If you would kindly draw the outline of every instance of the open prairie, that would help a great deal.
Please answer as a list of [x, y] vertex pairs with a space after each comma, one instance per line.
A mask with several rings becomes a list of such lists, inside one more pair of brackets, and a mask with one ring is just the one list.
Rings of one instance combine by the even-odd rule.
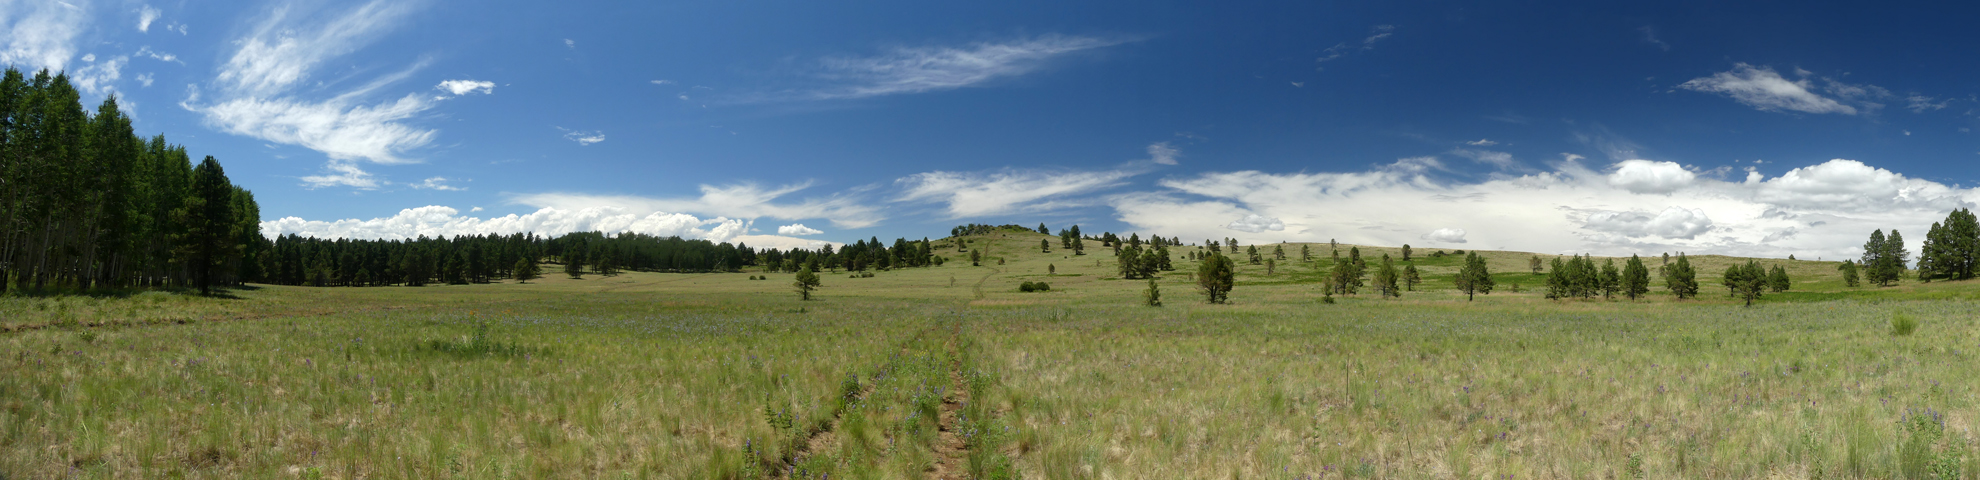
[[[663, 274], [643, 272], [467, 286], [340, 288], [251, 286], [220, 299], [151, 291], [124, 296], [0, 297], [0, 478], [1888, 478], [1977, 477], [1980, 416], [1980, 285], [1969, 281], [1844, 288], [1834, 262], [1782, 261], [1796, 286], [1744, 308], [1715, 279], [1735, 258], [1693, 256], [1702, 286], [1699, 300], [1676, 301], [1657, 283], [1646, 300], [1548, 300], [1522, 252], [1484, 252], [1500, 288], [1471, 302], [1451, 288], [1459, 258], [1414, 252], [1425, 283], [1393, 300], [1365, 292], [1323, 304], [1319, 288], [1329, 244], [1310, 244], [1315, 262], [1302, 261], [1295, 243], [1273, 270], [1241, 262], [1230, 305], [1206, 305], [1190, 277], [1189, 247], [1176, 249], [1176, 270], [1158, 278], [1164, 307], [1143, 306], [1146, 281], [1117, 279], [1111, 250], [1089, 246], [1084, 256], [1038, 251], [1044, 235], [1006, 233], [969, 238], [986, 260], [973, 267], [949, 240], [937, 241], [945, 266], [876, 272], [870, 279], [825, 271], [814, 301], [799, 301], [786, 273]], [[1370, 262], [1398, 249], [1361, 247]], [[1049, 291], [1020, 293], [1019, 283], [1041, 281]]]

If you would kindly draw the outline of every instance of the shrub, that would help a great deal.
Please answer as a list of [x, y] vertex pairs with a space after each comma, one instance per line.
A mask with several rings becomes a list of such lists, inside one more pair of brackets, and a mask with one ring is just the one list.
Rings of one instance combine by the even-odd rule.
[[1908, 315], [1902, 314], [1896, 314], [1891, 321], [1891, 333], [1895, 336], [1908, 336], [1915, 332], [1918, 327], [1919, 323], [1916, 319]]
[[1019, 289], [1020, 292], [1042, 292], [1051, 290], [1049, 284], [1045, 282], [1033, 282], [1027, 281], [1020, 284]]

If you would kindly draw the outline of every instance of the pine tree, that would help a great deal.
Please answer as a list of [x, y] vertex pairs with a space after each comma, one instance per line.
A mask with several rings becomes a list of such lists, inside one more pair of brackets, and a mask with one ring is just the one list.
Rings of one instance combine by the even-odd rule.
[[1842, 272], [1844, 282], [1847, 287], [1858, 287], [1861, 283], [1858, 266], [1854, 261], [1845, 259], [1838, 267], [1838, 270]]
[[1256, 265], [1261, 263], [1261, 256], [1255, 245], [1246, 247], [1246, 253], [1250, 264]]
[[[1569, 275], [1568, 268], [1563, 260], [1557, 257], [1552, 262], [1552, 267], [1548, 274], [1546, 281], [1547, 288], [1545, 298], [1552, 299], [1559, 299], [1571, 296], [1572, 280]], [[1539, 258], [1535, 255], [1534, 259]]]
[[1219, 254], [1212, 254], [1199, 265], [1196, 277], [1199, 288], [1205, 293], [1208, 303], [1219, 304], [1227, 302], [1229, 292], [1234, 286], [1234, 264], [1229, 258]]
[[1624, 294], [1633, 301], [1649, 291], [1649, 274], [1646, 266], [1638, 256], [1633, 254], [1631, 258], [1627, 261], [1623, 270], [1621, 281]]
[[571, 279], [581, 279], [583, 274], [583, 263], [582, 259], [573, 253], [567, 252], [564, 258], [564, 273], [568, 275]]
[[1401, 291], [1398, 287], [1399, 273], [1388, 255], [1384, 254], [1379, 267], [1375, 275], [1375, 286], [1385, 298], [1400, 297]]
[[193, 181], [178, 219], [185, 230], [181, 240], [180, 257], [192, 273], [193, 283], [199, 287], [202, 295], [209, 295], [221, 268], [227, 265], [239, 251], [233, 235], [236, 221], [233, 199], [233, 188], [220, 165], [213, 157], [208, 156], [193, 171]]
[[1413, 291], [1415, 285], [1421, 282], [1420, 274], [1417, 268], [1412, 263], [1406, 265], [1403, 271], [1403, 277], [1407, 291]]
[[1148, 286], [1144, 293], [1144, 298], [1146, 306], [1162, 306], [1159, 287], [1155, 279], [1151, 278], [1148, 281]]
[[1050, 253], [1050, 241], [1045, 239], [1041, 239], [1041, 253]]
[[1479, 293], [1489, 294], [1493, 288], [1495, 283], [1491, 276], [1486, 260], [1479, 256], [1474, 252], [1470, 252], [1465, 259], [1464, 264], [1457, 276], [1457, 288], [1467, 295], [1467, 301], [1471, 301]]
[[[1302, 244], [1300, 253], [1301, 257], [1301, 262], [1309, 262], [1312, 260], [1310, 246], [1308, 245]], [[1407, 246], [1405, 246], [1405, 251], [1407, 254]]]
[[1783, 292], [1787, 291], [1791, 288], [1792, 283], [1790, 278], [1783, 267], [1779, 265], [1774, 265], [1768, 275], [1767, 279], [1769, 289], [1773, 292]]
[[1666, 286], [1678, 299], [1687, 299], [1692, 298], [1696, 295], [1698, 287], [1696, 280], [1696, 274], [1689, 262], [1687, 256], [1681, 253], [1674, 264], [1666, 271]]
[[524, 258], [518, 260], [514, 268], [513, 276], [522, 284], [526, 284], [528, 280], [540, 278], [540, 268], [536, 261], [532, 258]]
[[1722, 285], [1728, 289], [1728, 298], [1737, 298], [1739, 293], [1739, 283], [1744, 273], [1743, 266], [1735, 264], [1729, 266], [1722, 276]]
[[1037, 229], [1040, 234], [1044, 234], [1049, 235], [1050, 233], [1047, 227], [1044, 223], [1041, 223]]
[[1753, 260], [1749, 260], [1745, 265], [1732, 267], [1727, 273], [1728, 281], [1737, 297], [1745, 300], [1745, 305], [1750, 307], [1753, 301], [1761, 296], [1768, 283], [1767, 272]]
[[1273, 256], [1275, 260], [1285, 260], [1286, 256], [1282, 245], [1275, 245], [1274, 248]]
[[1408, 244], [1404, 244], [1401, 248], [1401, 261], [1406, 262], [1412, 261], [1412, 247]]
[[822, 286], [822, 284], [817, 274], [812, 269], [808, 268], [797, 272], [793, 285], [801, 296], [801, 300], [806, 301], [811, 299], [812, 291]]
[[1605, 299], [1612, 299], [1614, 295], [1621, 287], [1621, 277], [1619, 269], [1616, 266], [1613, 258], [1606, 260], [1601, 270], [1599, 283], [1601, 292]]
[[1267, 259], [1266, 261], [1267, 275], [1269, 276], [1275, 274], [1276, 264], [1276, 259]]
[[1529, 263], [1529, 268], [1532, 274], [1538, 275], [1542, 273], [1542, 267], [1543, 269], [1542, 260], [1536, 255], [1530, 256]]

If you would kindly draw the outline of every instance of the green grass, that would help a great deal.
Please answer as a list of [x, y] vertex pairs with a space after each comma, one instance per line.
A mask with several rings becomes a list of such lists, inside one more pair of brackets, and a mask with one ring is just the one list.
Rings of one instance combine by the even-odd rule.
[[[1395, 300], [1365, 294], [1319, 302], [1319, 264], [1298, 261], [1295, 243], [1275, 274], [1241, 263], [1231, 305], [1203, 305], [1181, 261], [1159, 278], [1167, 307], [1142, 307], [1143, 281], [1115, 280], [1111, 251], [1090, 243], [1087, 256], [1037, 252], [1038, 235], [1007, 233], [972, 240], [1007, 264], [972, 267], [950, 246], [944, 267], [881, 272], [869, 279], [825, 274], [816, 301], [798, 302], [787, 274], [630, 274], [495, 285], [326, 289], [262, 286], [219, 299], [155, 292], [95, 297], [0, 297], [0, 476], [7, 478], [906, 478], [1390, 478], [1394, 477], [1915, 478], [1957, 470], [1958, 478], [1977, 478], [1980, 358], [1980, 282], [1843, 288], [1830, 262], [1785, 262], [1798, 284], [1749, 308], [1723, 295], [1711, 277], [1738, 259], [1697, 255], [1701, 297], [1678, 302], [1658, 287], [1646, 300], [1545, 300], [1519, 252], [1484, 252], [1502, 288], [1518, 280], [1524, 292], [1499, 291], [1470, 302], [1449, 287], [1458, 262], [1417, 252], [1427, 283]], [[1019, 282], [1052, 282], [1050, 292], [1018, 293]], [[1899, 319], [1914, 324], [1909, 335], [1892, 335]], [[1362, 247], [1371, 261], [1395, 249]]]

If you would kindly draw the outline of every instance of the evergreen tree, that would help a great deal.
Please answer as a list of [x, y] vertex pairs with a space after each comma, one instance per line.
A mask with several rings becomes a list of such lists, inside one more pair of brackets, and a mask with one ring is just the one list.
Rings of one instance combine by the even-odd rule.
[[1621, 279], [1622, 292], [1632, 301], [1649, 292], [1649, 274], [1646, 266], [1637, 255], [1633, 254], [1631, 258], [1625, 264]]
[[1282, 245], [1275, 245], [1274, 248], [1273, 256], [1275, 260], [1285, 260], [1286, 256], [1285, 252]]
[[1857, 264], [1854, 261], [1845, 259], [1838, 267], [1838, 270], [1842, 272], [1844, 282], [1847, 287], [1858, 287], [1861, 281]]
[[1261, 256], [1254, 244], [1253, 246], [1248, 246], [1246, 254], [1250, 264], [1256, 265], [1261, 263]]
[[191, 271], [193, 283], [200, 288], [202, 295], [208, 295], [221, 269], [230, 263], [239, 250], [234, 233], [236, 221], [233, 198], [233, 189], [219, 163], [209, 155], [193, 171], [192, 187], [185, 198], [184, 205], [178, 218], [184, 229], [180, 250], [183, 261]]
[[1205, 293], [1208, 302], [1214, 304], [1226, 303], [1229, 291], [1234, 287], [1234, 265], [1230, 259], [1222, 255], [1213, 253], [1200, 264], [1196, 276], [1199, 288]]
[[1744, 266], [1735, 264], [1729, 266], [1722, 276], [1722, 285], [1728, 289], [1728, 294], [1729, 298], [1737, 298], [1739, 295], [1739, 286], [1744, 274]]
[[[1542, 273], [1542, 260], [1536, 255], [1530, 256], [1529, 262], [1529, 266], [1531, 273], [1537, 275]], [[1558, 271], [1558, 263], [1556, 268]]]
[[1408, 262], [1412, 261], [1412, 247], [1408, 244], [1404, 244], [1401, 248], [1401, 261]]
[[518, 283], [525, 284], [530, 280], [540, 278], [540, 267], [534, 259], [530, 258], [524, 258], [518, 260], [514, 268], [513, 273], [514, 278], [518, 280]]
[[[1557, 257], [1552, 260], [1552, 267], [1546, 279], [1546, 292], [1545, 297], [1549, 299], [1559, 299], [1572, 296], [1571, 289], [1572, 280], [1569, 276], [1568, 269], [1564, 261]], [[1535, 255], [1532, 259], [1539, 259]]]
[[[1301, 257], [1301, 262], [1310, 262], [1312, 258], [1311, 255], [1310, 246], [1308, 245], [1302, 244], [1300, 253]], [[1404, 247], [1406, 248], [1405, 252], [1407, 252], [1407, 246]]]
[[1148, 281], [1148, 286], [1144, 293], [1145, 304], [1149, 306], [1162, 306], [1159, 287], [1155, 279], [1151, 278]]
[[1411, 263], [1406, 265], [1403, 271], [1403, 278], [1405, 282], [1406, 290], [1413, 291], [1416, 284], [1421, 283], [1420, 271]]
[[1698, 288], [1696, 273], [1688, 261], [1688, 257], [1680, 252], [1675, 263], [1666, 270], [1666, 286], [1678, 299], [1687, 299], [1692, 298], [1696, 295]]
[[1495, 283], [1491, 276], [1486, 260], [1479, 256], [1474, 252], [1470, 252], [1465, 259], [1464, 265], [1458, 273], [1456, 281], [1458, 289], [1467, 295], [1467, 301], [1471, 301], [1479, 293], [1489, 294], [1494, 287]]
[[1267, 275], [1269, 276], [1275, 274], [1276, 266], [1276, 259], [1267, 259], [1266, 261]]
[[1612, 299], [1614, 295], [1621, 287], [1621, 275], [1619, 270], [1616, 266], [1613, 258], [1606, 260], [1601, 270], [1599, 283], [1601, 292], [1605, 299]]
[[1750, 259], [1745, 265], [1734, 267], [1727, 272], [1728, 281], [1737, 297], [1745, 300], [1745, 305], [1750, 306], [1755, 299], [1759, 298], [1767, 287], [1768, 282], [1766, 270]]
[[808, 268], [797, 272], [793, 285], [800, 294], [801, 300], [810, 301], [813, 290], [822, 286], [822, 284], [817, 274], [812, 269]]
[[1050, 241], [1045, 239], [1041, 239], [1041, 253], [1050, 253]]
[[1401, 291], [1398, 287], [1399, 273], [1388, 255], [1384, 254], [1374, 278], [1376, 287], [1385, 298], [1395, 298], [1400, 296]]
[[1158, 260], [1157, 269], [1161, 271], [1174, 271], [1172, 263], [1171, 255], [1166, 245], [1161, 245], [1152, 250]]
[[1036, 230], [1041, 234], [1051, 235], [1046, 225], [1041, 222]]
[[1784, 292], [1790, 289], [1792, 285], [1790, 278], [1783, 267], [1779, 265], [1774, 265], [1769, 273], [1767, 277], [1768, 287], [1772, 292]]
[[583, 262], [579, 256], [567, 254], [564, 259], [564, 273], [568, 275], [571, 279], [581, 279], [583, 274]]
[[1980, 223], [1969, 209], [1961, 208], [1951, 212], [1943, 223], [1934, 223], [1920, 251], [1918, 266], [1920, 279], [1929, 280], [1934, 278], [1960, 280], [1974, 278], [1980, 266]]
[[970, 252], [970, 256], [969, 257], [972, 263], [972, 266], [981, 266], [980, 262], [982, 257], [982, 254], [981, 250], [975, 250]]

